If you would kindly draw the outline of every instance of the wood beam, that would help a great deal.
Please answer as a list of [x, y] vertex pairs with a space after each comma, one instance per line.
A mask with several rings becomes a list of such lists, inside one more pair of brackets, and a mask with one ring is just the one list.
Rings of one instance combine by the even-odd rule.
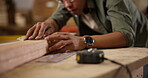
[[47, 53], [47, 50], [48, 44], [46, 40], [28, 40], [26, 41], [19, 41], [11, 43], [4, 44], [0, 44], [0, 74], [6, 72], [15, 68], [18, 66], [19, 66], [25, 63], [37, 58], [42, 56]]

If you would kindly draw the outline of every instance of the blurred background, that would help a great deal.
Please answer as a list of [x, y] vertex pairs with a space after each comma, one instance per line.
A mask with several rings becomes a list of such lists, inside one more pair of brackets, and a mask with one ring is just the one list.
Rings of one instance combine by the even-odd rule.
[[[39, 21], [43, 21], [49, 17], [55, 10], [58, 4], [56, 0], [0, 0], [0, 36], [13, 35], [25, 35], [27, 30], [37, 22]], [[146, 15], [148, 16], [147, 14], [148, 10], [148, 0], [134, 0], [134, 1], [136, 5], [139, 9], [141, 11]], [[68, 28], [65, 30], [74, 32], [77, 30], [72, 30], [76, 28], [75, 26], [76, 26], [73, 20], [72, 18], [67, 24]], [[70, 30], [67, 30], [68, 29]]]

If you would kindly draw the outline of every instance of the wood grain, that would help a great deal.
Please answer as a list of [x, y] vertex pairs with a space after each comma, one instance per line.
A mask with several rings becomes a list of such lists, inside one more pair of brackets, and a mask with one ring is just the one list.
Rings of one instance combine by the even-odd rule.
[[3, 73], [12, 69], [16, 68], [16, 67], [21, 65], [36, 58], [40, 57], [47, 53], [46, 49], [47, 49], [48, 46], [47, 41], [43, 40], [30, 40], [26, 41], [19, 41], [11, 43], [5, 44], [1, 44], [0, 47], [0, 73]]
[[[36, 60], [33, 61], [23, 65], [13, 70], [6, 73], [0, 75], [0, 78], [37, 78], [120, 78], [122, 77], [120, 76], [125, 76], [121, 78], [128, 78], [129, 78], [128, 74], [125, 69], [118, 65], [112, 63], [108, 61], [104, 61], [103, 63], [99, 64], [78, 64], [75, 59], [75, 56], [73, 56], [61, 62], [57, 63], [43, 63], [35, 62]], [[148, 64], [148, 49], [146, 48], [119, 48], [117, 49], [107, 49], [103, 50], [105, 54], [105, 57], [116, 61], [128, 66], [130, 68], [131, 72], [134, 72], [143, 66], [143, 65]], [[133, 73], [131, 74], [135, 75], [137, 74]], [[135, 77], [137, 76], [132, 76]], [[140, 71], [142, 71], [141, 69]]]

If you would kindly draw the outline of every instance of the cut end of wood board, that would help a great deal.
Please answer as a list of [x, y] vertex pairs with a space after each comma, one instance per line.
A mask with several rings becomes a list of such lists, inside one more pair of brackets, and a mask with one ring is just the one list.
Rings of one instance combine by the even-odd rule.
[[0, 67], [1, 71], [0, 69], [0, 74], [15, 68], [18, 66], [19, 66], [25, 63], [34, 59], [42, 56], [47, 53], [48, 44], [46, 40], [28, 40], [24, 41], [18, 41], [13, 43], [3, 44], [0, 45]]

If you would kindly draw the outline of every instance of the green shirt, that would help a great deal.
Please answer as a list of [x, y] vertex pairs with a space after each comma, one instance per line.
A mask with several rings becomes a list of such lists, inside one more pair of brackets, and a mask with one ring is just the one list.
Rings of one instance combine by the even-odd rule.
[[[128, 45], [129, 46], [146, 47], [148, 47], [148, 20], [136, 7], [132, 0], [87, 0], [88, 6], [88, 7], [92, 9], [92, 13], [91, 11], [90, 13], [97, 24], [100, 32], [101, 34], [105, 34], [113, 32], [121, 32], [124, 36]], [[69, 18], [74, 17], [77, 24], [80, 26], [82, 25], [81, 23], [84, 23], [78, 18], [82, 16], [81, 15], [79, 16], [72, 15], [69, 11], [65, 9], [63, 5], [59, 5], [57, 9], [53, 15], [50, 17], [56, 21], [60, 28], [65, 25]], [[83, 24], [83, 26], [85, 26], [85, 24]], [[88, 35], [90, 34], [85, 34]]]

